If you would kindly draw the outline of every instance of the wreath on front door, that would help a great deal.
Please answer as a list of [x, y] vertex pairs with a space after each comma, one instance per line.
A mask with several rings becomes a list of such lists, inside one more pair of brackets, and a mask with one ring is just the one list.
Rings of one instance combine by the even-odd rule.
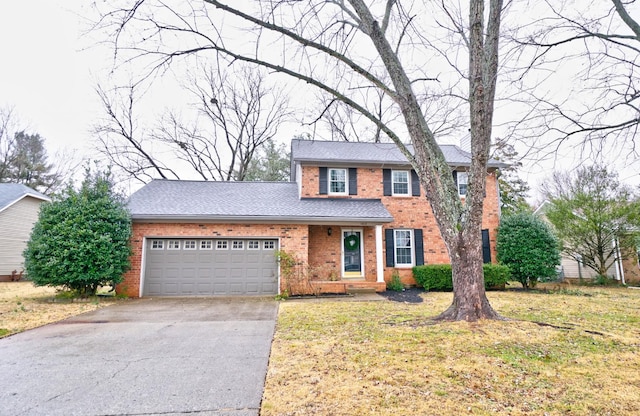
[[353, 234], [346, 237], [345, 236], [344, 242], [345, 250], [350, 251], [354, 251], [358, 249], [360, 241], [357, 235]]

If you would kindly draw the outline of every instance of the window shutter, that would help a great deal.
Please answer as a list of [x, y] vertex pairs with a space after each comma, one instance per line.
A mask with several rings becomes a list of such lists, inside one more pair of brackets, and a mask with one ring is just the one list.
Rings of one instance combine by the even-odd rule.
[[391, 174], [391, 170], [389, 169], [383, 169], [383, 195], [386, 196], [391, 196], [392, 194]]
[[348, 169], [349, 191], [349, 195], [357, 195], [357, 168], [350, 168]]
[[456, 189], [458, 188], [457, 173], [457, 171], [453, 170], [455, 171], [452, 171], [454, 183], [455, 183]]
[[490, 245], [489, 230], [487, 229], [483, 229], [482, 231], [481, 229], [482, 235], [482, 245], [483, 263], [491, 263], [491, 252]]
[[385, 229], [385, 240], [386, 262], [386, 267], [394, 267], [394, 249], [395, 251], [394, 242], [394, 234], [393, 229]]
[[423, 229], [414, 229], [414, 236], [415, 244], [414, 242], [415, 252], [415, 265], [417, 266], [424, 265], [424, 256], [423, 233]]
[[417, 174], [415, 170], [411, 170], [412, 190], [412, 196], [420, 196], [420, 182]]
[[319, 194], [322, 195], [326, 195], [328, 192], [328, 190], [327, 167], [319, 167]]

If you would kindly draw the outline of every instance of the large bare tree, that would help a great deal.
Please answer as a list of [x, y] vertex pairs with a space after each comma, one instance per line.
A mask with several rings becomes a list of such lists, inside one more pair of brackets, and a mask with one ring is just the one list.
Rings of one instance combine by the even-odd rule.
[[[511, 38], [522, 47], [520, 64], [524, 66], [523, 84], [530, 95], [528, 119], [522, 126], [522, 132], [529, 144], [540, 140], [538, 148], [542, 153], [553, 154], [561, 147], [580, 148], [583, 158], [591, 157], [595, 159], [603, 152], [614, 156], [638, 158], [636, 137], [640, 124], [640, 19], [640, 4], [635, 1], [612, 0], [608, 1], [546, 0], [535, 5], [535, 13], [522, 14], [522, 25]], [[534, 83], [538, 88], [530, 88]]]
[[[500, 318], [489, 303], [484, 290], [481, 244], [481, 228], [498, 68], [498, 45], [503, 7], [503, 0], [471, 0], [467, 3], [388, 0], [384, 2], [366, 2], [362, 0], [260, 1], [226, 2], [211, 0], [169, 4], [150, 0], [136, 0], [120, 8], [111, 3], [102, 6], [100, 28], [111, 30], [119, 59], [145, 61], [151, 68], [162, 69], [180, 59], [193, 54], [211, 54], [232, 64], [241, 62], [256, 65], [290, 77], [348, 105], [372, 123], [399, 147], [418, 174], [452, 262], [454, 291], [453, 303], [439, 318], [449, 320], [471, 320]], [[469, 186], [465, 204], [460, 200], [448, 165], [437, 142], [431, 117], [435, 111], [452, 112], [455, 108], [465, 108], [472, 158], [469, 174]], [[379, 113], [380, 103], [363, 100], [360, 91], [373, 90], [394, 108], [394, 112]], [[405, 146], [408, 138], [413, 146], [413, 153]], [[437, 106], [444, 99], [447, 106]]]
[[97, 91], [103, 105], [105, 116], [95, 127], [101, 151], [113, 165], [124, 171], [128, 175], [142, 182], [148, 182], [152, 177], [175, 178], [194, 176], [202, 180], [241, 181], [245, 179], [247, 169], [257, 152], [277, 135], [278, 130], [290, 115], [286, 93], [266, 82], [264, 71], [246, 66], [237, 65], [230, 71], [218, 66], [203, 66], [190, 75], [183, 88], [191, 94], [193, 112], [172, 109], [162, 116], [154, 128], [137, 126], [138, 114], [135, 109], [143, 97], [136, 92], [143, 86], [133, 82], [127, 87], [117, 87], [110, 91], [98, 86]]

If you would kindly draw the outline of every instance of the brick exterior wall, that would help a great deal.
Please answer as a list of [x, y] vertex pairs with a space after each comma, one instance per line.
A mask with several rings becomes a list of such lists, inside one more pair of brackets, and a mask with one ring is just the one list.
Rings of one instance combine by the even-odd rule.
[[[383, 168], [366, 167], [358, 168], [357, 177], [358, 190], [357, 195], [337, 197], [339, 198], [367, 198], [380, 199], [395, 220], [382, 228], [418, 228], [423, 230], [424, 256], [425, 264], [449, 263], [450, 259], [429, 204], [422, 189], [420, 197], [400, 196], [383, 196]], [[336, 266], [339, 273], [341, 265], [340, 252], [341, 227], [332, 227], [333, 231], [332, 236], [328, 238], [326, 230], [328, 226], [315, 228], [310, 226], [309, 262], [313, 265], [325, 265]], [[489, 229], [492, 262], [496, 262], [496, 231], [499, 224], [499, 210], [497, 180], [495, 172], [490, 172], [487, 176], [486, 193], [483, 216], [483, 228]], [[337, 196], [319, 195], [319, 166], [303, 166], [301, 170], [301, 196], [311, 198], [335, 197]], [[375, 231], [373, 227], [365, 228], [365, 263], [367, 267], [365, 279], [375, 281]], [[384, 267], [385, 281], [390, 281], [392, 274], [397, 270], [404, 284], [415, 284], [411, 268]]]
[[[375, 227], [352, 227], [326, 226], [309, 226], [309, 253], [308, 258], [310, 269], [310, 276], [311, 280], [326, 281], [341, 280], [342, 276], [342, 230], [357, 230], [362, 232], [362, 244], [364, 275], [365, 281], [370, 282], [376, 282], [377, 278], [376, 273], [376, 264]], [[328, 228], [332, 229], [331, 237], [328, 234]]]
[[[213, 237], [232, 238], [236, 237], [279, 238], [279, 249], [291, 253], [301, 262], [306, 263], [308, 259], [307, 254], [309, 250], [309, 231], [307, 225], [278, 224], [244, 224], [170, 223], [139, 223], [133, 222], [131, 269], [124, 276], [123, 282], [118, 286], [117, 291], [131, 297], [139, 297], [140, 289], [142, 265], [143, 241], [144, 237], [151, 238], [178, 237]], [[281, 278], [280, 285], [282, 291], [286, 283]]]
[[[202, 223], [148, 223], [134, 222], [133, 227], [131, 269], [124, 276], [124, 281], [118, 287], [118, 292], [137, 298], [140, 292], [144, 238], [188, 237], [257, 238], [278, 238], [280, 243], [279, 249], [293, 255], [297, 262], [295, 274], [302, 277], [295, 281], [291, 278], [280, 276], [280, 291], [307, 293], [319, 292], [342, 293], [353, 287], [368, 287], [380, 291], [385, 290], [385, 283], [377, 283], [375, 226], [362, 226], [274, 224], [224, 224]], [[399, 196], [383, 196], [382, 168], [370, 167], [359, 167], [358, 172], [358, 194], [341, 198], [359, 198], [380, 199], [395, 220], [391, 223], [383, 225], [383, 229], [406, 228], [423, 229], [424, 259], [426, 264], [450, 263], [449, 257], [429, 204], [421, 188], [421, 197]], [[345, 228], [362, 230], [364, 280], [342, 278], [342, 232]], [[491, 172], [487, 176], [487, 187], [483, 217], [483, 228], [489, 229], [492, 261], [495, 261], [495, 244], [496, 232], [499, 222], [499, 212], [496, 174]], [[320, 198], [329, 196], [319, 194], [319, 166], [304, 166], [301, 170], [301, 197]], [[411, 268], [397, 268], [384, 266], [384, 280], [390, 281], [394, 271], [398, 271], [404, 284], [415, 284]], [[383, 266], [385, 256], [383, 240]], [[333, 233], [328, 233], [330, 227]]]

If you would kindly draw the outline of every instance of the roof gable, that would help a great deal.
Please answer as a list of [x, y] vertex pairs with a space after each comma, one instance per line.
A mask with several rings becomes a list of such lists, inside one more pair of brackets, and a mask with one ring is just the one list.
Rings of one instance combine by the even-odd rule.
[[0, 212], [6, 209], [20, 200], [28, 196], [45, 201], [50, 201], [49, 197], [22, 184], [10, 183], [0, 183]]

